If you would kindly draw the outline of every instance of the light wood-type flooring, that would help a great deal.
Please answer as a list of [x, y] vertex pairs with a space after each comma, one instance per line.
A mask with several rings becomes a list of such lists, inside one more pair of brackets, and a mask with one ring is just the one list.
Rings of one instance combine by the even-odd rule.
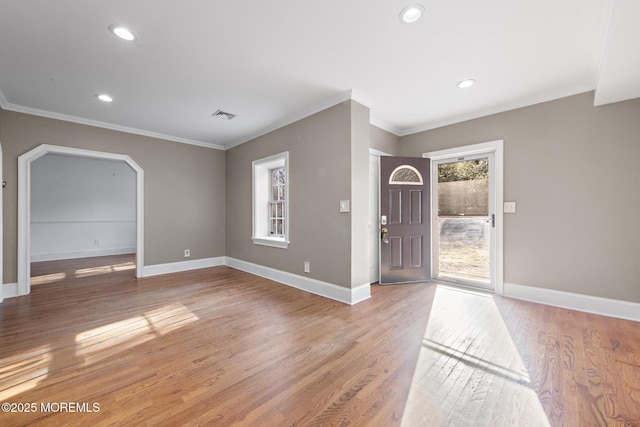
[[0, 402], [14, 404], [3, 409], [33, 412], [0, 412], [0, 426], [116, 425], [129, 426], [383, 426], [640, 426], [640, 324], [632, 322], [530, 303], [433, 283], [372, 287], [372, 298], [351, 307], [224, 266], [136, 280], [132, 258], [116, 257], [34, 264], [32, 294], [5, 300], [0, 306]]

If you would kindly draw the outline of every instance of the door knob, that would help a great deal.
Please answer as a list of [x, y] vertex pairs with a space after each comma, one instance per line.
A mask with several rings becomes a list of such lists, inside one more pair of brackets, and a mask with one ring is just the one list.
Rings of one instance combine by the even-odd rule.
[[389, 242], [389, 238], [388, 229], [385, 227], [383, 227], [381, 231], [382, 231], [381, 236], [383, 243], [388, 244]]

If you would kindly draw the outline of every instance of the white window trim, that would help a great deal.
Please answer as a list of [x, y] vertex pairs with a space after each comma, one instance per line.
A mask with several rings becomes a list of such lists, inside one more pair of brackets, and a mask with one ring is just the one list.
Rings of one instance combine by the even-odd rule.
[[[290, 222], [289, 197], [291, 186], [291, 180], [289, 172], [289, 151], [263, 158], [252, 162], [252, 239], [254, 244], [287, 249], [289, 242], [289, 226]], [[270, 180], [270, 170], [284, 166], [286, 179], [285, 190], [285, 216], [284, 237], [273, 237], [268, 234], [268, 218], [269, 196], [271, 191]]]

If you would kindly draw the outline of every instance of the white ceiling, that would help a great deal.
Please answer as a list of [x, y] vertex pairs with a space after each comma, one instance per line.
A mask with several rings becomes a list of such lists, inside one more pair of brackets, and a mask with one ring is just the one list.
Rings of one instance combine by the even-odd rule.
[[[596, 89], [596, 105], [640, 97], [640, 14], [638, 0], [420, 0], [426, 9], [422, 20], [410, 25], [399, 22], [399, 10], [415, 0], [272, 0], [268, 1], [168, 0], [20, 0], [0, 0], [0, 106], [5, 109], [52, 117], [217, 148], [231, 147], [350, 97], [370, 107], [373, 123], [400, 136], [476, 117]], [[124, 42], [107, 31], [111, 24], [126, 25], [138, 36], [135, 42]], [[238, 115], [229, 122], [210, 116], [219, 109]], [[473, 77], [477, 83], [466, 91], [455, 86], [457, 81]], [[98, 93], [109, 93], [115, 100], [108, 105], [95, 99]]]

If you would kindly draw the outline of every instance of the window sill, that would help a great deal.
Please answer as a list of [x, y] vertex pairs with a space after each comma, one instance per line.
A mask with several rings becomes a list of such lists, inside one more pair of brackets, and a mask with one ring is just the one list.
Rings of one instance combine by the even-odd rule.
[[289, 242], [282, 238], [258, 237], [252, 237], [253, 243], [259, 245], [274, 247], [280, 248], [284, 248], [284, 249], [288, 248]]

